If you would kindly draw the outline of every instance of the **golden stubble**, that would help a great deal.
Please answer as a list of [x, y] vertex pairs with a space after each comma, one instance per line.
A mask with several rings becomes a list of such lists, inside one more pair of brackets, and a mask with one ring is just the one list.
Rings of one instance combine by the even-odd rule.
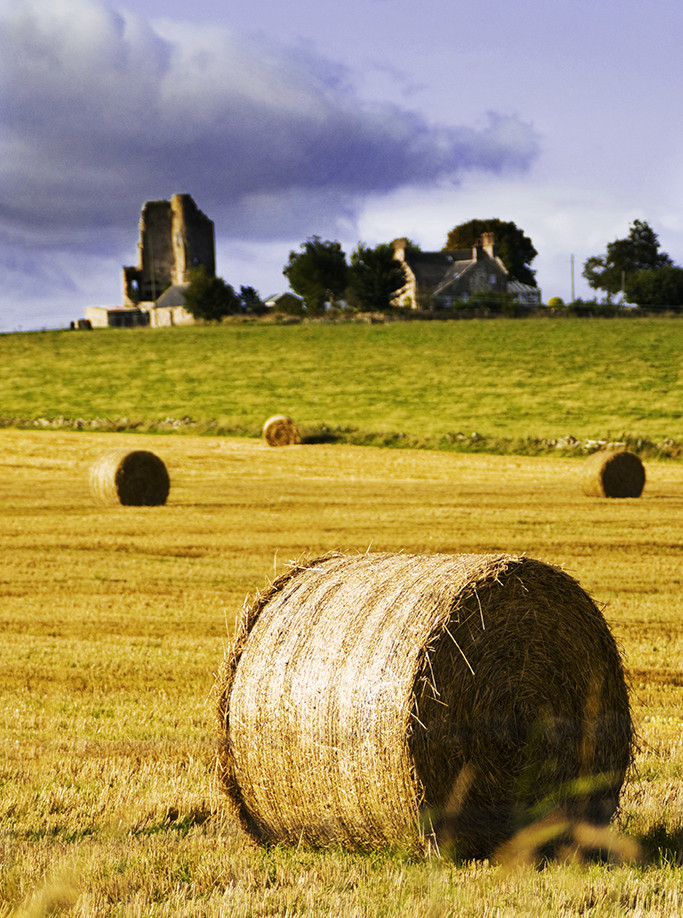
[[[582, 460], [464, 455], [318, 445], [273, 449], [260, 440], [8, 431], [0, 433], [0, 913], [46, 914], [59, 905], [76, 914], [295, 914], [307, 908], [323, 914], [443, 915], [522, 914], [528, 905], [545, 915], [589, 909], [606, 916], [627, 909], [674, 916], [681, 906], [683, 730], [683, 640], [680, 630], [683, 511], [683, 465], [649, 462], [643, 497], [623, 500], [587, 498], [581, 491]], [[245, 597], [252, 596], [300, 556], [370, 549], [378, 551], [519, 553], [564, 567], [600, 604], [624, 655], [640, 746], [613, 831], [638, 841], [644, 858], [641, 866], [553, 865], [541, 872], [524, 868], [508, 874], [487, 863], [425, 862], [387, 851], [364, 857], [335, 849], [323, 851], [253, 848], [224, 810], [215, 788], [211, 686]], [[164, 507], [97, 507], [89, 495], [88, 473], [98, 454], [112, 448], [150, 449], [165, 461], [172, 484]]]

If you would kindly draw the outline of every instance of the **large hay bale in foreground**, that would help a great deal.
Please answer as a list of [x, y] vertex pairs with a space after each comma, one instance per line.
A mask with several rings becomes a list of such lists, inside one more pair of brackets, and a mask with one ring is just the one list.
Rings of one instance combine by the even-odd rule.
[[641, 496], [645, 483], [645, 470], [641, 459], [634, 453], [621, 449], [602, 449], [592, 454], [585, 460], [583, 473], [583, 491], [586, 496], [618, 498], [636, 498]]
[[157, 506], [165, 504], [170, 488], [170, 479], [164, 462], [152, 452], [141, 450], [130, 451], [117, 450], [101, 455], [93, 464], [90, 471], [90, 488], [93, 498], [98, 502], [106, 505], [149, 506]]
[[290, 417], [280, 414], [271, 417], [264, 423], [263, 430], [263, 434], [264, 438], [269, 445], [274, 447], [300, 444], [301, 438], [298, 429]]
[[534, 807], [564, 807], [569, 817], [602, 823], [612, 816], [632, 753], [632, 722], [620, 655], [600, 610], [574, 579], [557, 568], [527, 558], [504, 555], [442, 555], [368, 554], [361, 556], [334, 555], [294, 567], [245, 609], [230, 653], [226, 656], [217, 680], [219, 737], [218, 770], [220, 781], [247, 831], [260, 841], [367, 846], [401, 843], [424, 851], [436, 847], [466, 856], [486, 856], [513, 833]]

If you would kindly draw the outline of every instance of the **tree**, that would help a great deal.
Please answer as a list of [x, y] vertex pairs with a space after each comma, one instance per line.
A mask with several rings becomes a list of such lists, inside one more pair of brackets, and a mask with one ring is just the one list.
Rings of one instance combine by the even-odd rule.
[[255, 288], [248, 286], [240, 286], [239, 299], [244, 312], [255, 314], [262, 314], [266, 312], [266, 307]]
[[660, 252], [658, 238], [647, 222], [635, 220], [630, 228], [628, 237], [608, 243], [606, 255], [589, 257], [584, 264], [583, 275], [592, 288], [605, 290], [609, 297], [624, 289], [627, 278], [637, 272], [657, 269], [673, 264], [667, 253]]
[[185, 308], [196, 318], [208, 320], [219, 320], [227, 315], [241, 311], [241, 303], [233, 288], [221, 278], [207, 276], [205, 267], [201, 265], [191, 270], [189, 284], [184, 292]]
[[659, 268], [642, 270], [628, 276], [625, 285], [625, 295], [628, 302], [637, 304], [641, 306], [660, 306], [679, 307], [683, 306], [683, 268], [668, 264]]
[[487, 232], [493, 233], [497, 252], [504, 264], [511, 278], [532, 286], [537, 286], [535, 273], [529, 266], [538, 253], [529, 237], [512, 221], [502, 221], [496, 218], [489, 219], [474, 219], [454, 227], [448, 234], [443, 251], [470, 248]]
[[394, 258], [393, 247], [387, 244], [379, 244], [374, 249], [359, 243], [351, 255], [348, 275], [349, 285], [349, 298], [353, 305], [363, 310], [388, 311], [395, 296], [405, 284], [407, 280], [404, 265]]
[[314, 236], [300, 246], [302, 252], [290, 252], [288, 262], [282, 273], [288, 278], [291, 288], [303, 298], [308, 314], [316, 315], [322, 312], [326, 301], [333, 302], [342, 297], [347, 286], [348, 268], [345, 254], [339, 242], [323, 241], [318, 236]]

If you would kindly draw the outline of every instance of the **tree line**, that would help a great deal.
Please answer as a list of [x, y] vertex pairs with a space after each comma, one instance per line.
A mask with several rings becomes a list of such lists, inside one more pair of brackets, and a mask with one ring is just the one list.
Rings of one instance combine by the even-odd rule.
[[616, 294], [622, 293], [626, 302], [641, 306], [662, 306], [679, 307], [683, 305], [683, 268], [676, 266], [668, 254], [661, 251], [657, 234], [652, 229], [647, 222], [636, 219], [630, 226], [628, 237], [608, 243], [605, 254], [588, 258], [584, 265], [583, 275], [593, 289], [605, 291], [608, 304]]
[[[348, 307], [358, 311], [388, 311], [396, 294], [407, 283], [403, 265], [393, 258], [393, 246], [382, 244], [372, 247], [360, 243], [352, 253], [348, 263], [340, 242], [323, 240], [316, 235], [302, 244], [299, 251], [290, 253], [289, 260], [283, 271], [291, 288], [302, 300], [288, 306], [289, 311], [299, 311], [310, 316], [321, 315], [325, 310], [342, 302]], [[262, 314], [267, 309], [255, 289], [242, 287], [239, 294], [220, 277], [209, 278], [201, 266], [191, 272], [189, 285], [184, 294], [186, 309], [196, 317], [210, 320], [237, 313]]]
[[[288, 308], [314, 317], [339, 304], [358, 312], [388, 312], [406, 281], [404, 266], [394, 258], [393, 245], [384, 243], [371, 247], [359, 242], [348, 259], [340, 243], [314, 236], [300, 245], [299, 251], [291, 251], [282, 272], [299, 298], [301, 303]], [[628, 236], [609, 243], [604, 254], [589, 257], [584, 264], [583, 275], [592, 289], [603, 292], [608, 306], [619, 293], [630, 304], [646, 307], [682, 307], [683, 303], [683, 268], [676, 266], [667, 253], [661, 251], [657, 235], [647, 222], [636, 219], [630, 226]], [[486, 232], [493, 232], [497, 250], [511, 278], [536, 287], [535, 271], [530, 266], [537, 252], [530, 238], [512, 221], [476, 219], [456, 226], [449, 232], [442, 252], [469, 248]], [[207, 277], [201, 266], [193, 271], [185, 295], [186, 308], [197, 318], [215, 320], [236, 313], [263, 314], [267, 309], [254, 287], [241, 287], [239, 294], [220, 277]], [[408, 250], [421, 251], [416, 243], [408, 241]], [[549, 305], [564, 305], [558, 297], [552, 297]]]

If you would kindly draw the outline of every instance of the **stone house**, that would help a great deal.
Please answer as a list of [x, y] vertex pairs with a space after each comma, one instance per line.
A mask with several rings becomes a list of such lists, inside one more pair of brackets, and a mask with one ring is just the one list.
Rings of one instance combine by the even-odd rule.
[[85, 321], [90, 323], [90, 327], [97, 328], [149, 327], [150, 323], [150, 313], [142, 309], [125, 306], [91, 306], [84, 309]]
[[397, 304], [414, 309], [434, 309], [447, 308], [457, 301], [466, 301], [475, 294], [507, 294], [513, 296], [518, 302], [533, 305], [540, 303], [541, 292], [537, 288], [526, 285], [512, 279], [497, 252], [493, 233], [484, 233], [471, 249], [431, 252], [423, 252], [410, 249], [404, 237], [393, 241], [394, 257], [403, 263], [408, 281], [396, 298]]

